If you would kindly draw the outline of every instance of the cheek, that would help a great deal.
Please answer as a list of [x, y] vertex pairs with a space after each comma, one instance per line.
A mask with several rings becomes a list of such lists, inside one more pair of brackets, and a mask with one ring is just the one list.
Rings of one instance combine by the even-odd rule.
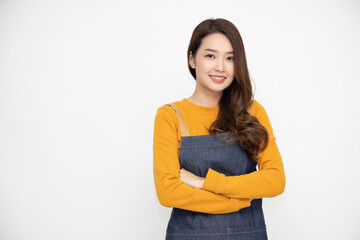
[[196, 66], [199, 68], [197, 68], [200, 74], [201, 73], [206, 74], [213, 69], [213, 64], [209, 61], [204, 61], [200, 63]]
[[235, 65], [231, 64], [228, 69], [228, 71], [229, 75], [234, 75], [234, 66]]

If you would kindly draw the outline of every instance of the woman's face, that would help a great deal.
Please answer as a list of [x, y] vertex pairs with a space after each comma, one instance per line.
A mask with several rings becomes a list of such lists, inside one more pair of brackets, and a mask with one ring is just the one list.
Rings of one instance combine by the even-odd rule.
[[195, 58], [190, 54], [189, 64], [195, 70], [196, 74], [197, 88], [201, 88], [198, 90], [209, 92], [221, 92], [228, 87], [232, 82], [234, 78], [234, 73], [233, 50], [231, 43], [227, 37], [223, 34], [219, 33], [213, 33], [203, 38], [202, 42], [196, 54]]

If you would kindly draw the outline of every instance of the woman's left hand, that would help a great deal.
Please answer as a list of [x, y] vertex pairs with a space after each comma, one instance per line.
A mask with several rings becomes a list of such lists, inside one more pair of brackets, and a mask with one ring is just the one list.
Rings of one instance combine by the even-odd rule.
[[192, 187], [201, 189], [203, 186], [205, 179], [206, 178], [199, 177], [183, 168], [181, 168], [179, 172], [180, 176], [180, 180], [184, 182], [186, 184]]

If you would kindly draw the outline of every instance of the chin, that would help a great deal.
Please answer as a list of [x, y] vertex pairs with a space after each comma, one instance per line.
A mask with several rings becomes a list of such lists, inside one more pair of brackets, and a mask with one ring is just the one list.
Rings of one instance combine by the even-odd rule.
[[222, 92], [227, 88], [222, 88], [224, 87], [220, 88], [208, 88], [213, 92]]
[[211, 86], [211, 88], [210, 86], [211, 90], [216, 91], [223, 91], [231, 85], [226, 84], [222, 83], [224, 84], [220, 84], [216, 86]]

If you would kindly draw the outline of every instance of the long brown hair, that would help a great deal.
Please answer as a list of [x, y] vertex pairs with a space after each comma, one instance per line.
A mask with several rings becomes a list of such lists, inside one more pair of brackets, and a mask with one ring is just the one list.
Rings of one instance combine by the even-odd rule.
[[[208, 130], [210, 134], [216, 137], [216, 133], [229, 132], [225, 140], [229, 142], [237, 141], [242, 148], [248, 153], [249, 157], [255, 161], [259, 161], [258, 153], [263, 151], [268, 146], [268, 133], [265, 127], [260, 124], [257, 118], [248, 113], [247, 109], [251, 107], [253, 99], [252, 87], [249, 74], [243, 42], [239, 32], [235, 25], [229, 21], [221, 18], [216, 19], [209, 19], [202, 21], [194, 30], [189, 45], [187, 53], [188, 67], [192, 76], [196, 79], [196, 74], [195, 69], [191, 68], [189, 63], [190, 51], [194, 58], [202, 42], [203, 38], [212, 33], [222, 33], [228, 38], [232, 45], [234, 53], [234, 79], [229, 87], [225, 88], [219, 103], [219, 112], [216, 120], [211, 125]], [[234, 133], [234, 139], [227, 140], [231, 133]]]

